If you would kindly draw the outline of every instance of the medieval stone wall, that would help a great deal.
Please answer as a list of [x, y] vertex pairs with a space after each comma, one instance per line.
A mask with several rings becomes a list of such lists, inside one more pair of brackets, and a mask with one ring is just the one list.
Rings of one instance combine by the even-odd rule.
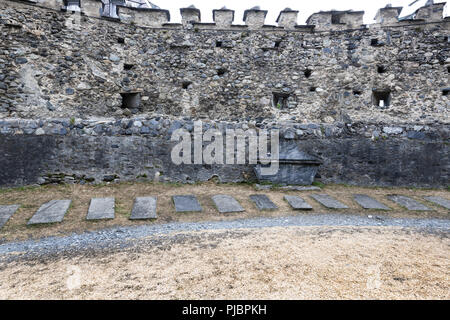
[[372, 185], [394, 185], [443, 186], [449, 182], [448, 140], [449, 136], [449, 18], [442, 18], [441, 4], [420, 9], [415, 20], [397, 21], [398, 8], [383, 8], [377, 16], [378, 24], [363, 26], [361, 12], [325, 12], [312, 15], [305, 26], [295, 25], [296, 11], [286, 10], [279, 14], [278, 26], [264, 26], [265, 10], [247, 10], [244, 25], [232, 24], [232, 10], [214, 11], [215, 23], [202, 23], [198, 9], [184, 8], [182, 24], [172, 24], [166, 10], [138, 10], [119, 8], [120, 19], [101, 18], [98, 0], [81, 1], [81, 13], [60, 11], [61, 3], [55, 0], [21, 1], [0, 0], [0, 138], [1, 166], [0, 185], [15, 185], [64, 181], [87, 182], [113, 181], [160, 177], [166, 180], [188, 182], [208, 179], [217, 174], [223, 181], [241, 181], [251, 179], [252, 171], [249, 166], [195, 168], [168, 164], [171, 144], [167, 134], [172, 125], [189, 127], [193, 120], [203, 120], [217, 127], [224, 125], [245, 128], [281, 128], [283, 143], [292, 144], [321, 157], [324, 163], [319, 172], [323, 181]]
[[[0, 105], [0, 117], [34, 118], [38, 117], [51, 118], [128, 117], [134, 115], [166, 115], [221, 120], [248, 121], [259, 118], [268, 121], [292, 120], [300, 122], [322, 122], [331, 123], [349, 118], [353, 121], [412, 123], [449, 123], [448, 99], [449, 57], [449, 21], [441, 19], [438, 23], [409, 25], [362, 28], [331, 32], [277, 29], [221, 30], [194, 26], [188, 29], [180, 26], [176, 29], [139, 27], [135, 24], [88, 17], [68, 12], [55, 11], [4, 0], [1, 4], [2, 16], [0, 49], [2, 62], [2, 75]], [[124, 95], [137, 95], [138, 103], [124, 104]], [[380, 91], [387, 99], [384, 106], [380, 106], [375, 93]]]

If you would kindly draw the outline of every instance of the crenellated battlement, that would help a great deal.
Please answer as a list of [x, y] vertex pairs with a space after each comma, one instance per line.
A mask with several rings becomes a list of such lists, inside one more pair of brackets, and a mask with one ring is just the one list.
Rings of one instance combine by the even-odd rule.
[[157, 8], [139, 8], [125, 6], [124, 0], [6, 0], [26, 3], [57, 10], [79, 12], [86, 16], [104, 19], [112, 19], [122, 22], [144, 27], [158, 28], [207, 29], [234, 30], [238, 29], [249, 30], [293, 30], [310, 32], [314, 31], [319, 32], [359, 29], [368, 27], [373, 28], [388, 26], [403, 26], [413, 24], [436, 23], [449, 19], [443, 17], [445, 3], [431, 4], [420, 8], [412, 15], [403, 19], [398, 18], [403, 7], [387, 7], [379, 9], [375, 18], [376, 23], [365, 26], [363, 20], [365, 12], [349, 10], [345, 11], [322, 11], [311, 15], [307, 20], [305, 25], [296, 24], [299, 11], [288, 8], [281, 11], [276, 21], [277, 25], [266, 25], [265, 21], [268, 11], [257, 6], [244, 11], [243, 24], [235, 24], [235, 11], [225, 7], [213, 10], [213, 23], [201, 22], [201, 11], [193, 6], [179, 9], [182, 17], [181, 23], [171, 23], [169, 10]]

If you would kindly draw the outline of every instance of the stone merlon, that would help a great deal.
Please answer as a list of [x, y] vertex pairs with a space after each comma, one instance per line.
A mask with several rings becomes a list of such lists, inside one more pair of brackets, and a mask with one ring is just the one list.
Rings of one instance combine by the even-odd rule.
[[244, 21], [247, 26], [251, 29], [258, 29], [263, 27], [264, 26], [264, 22], [268, 11], [266, 10], [262, 10], [261, 11], [259, 7], [254, 7], [252, 8], [244, 11], [243, 21]]
[[201, 21], [201, 14], [200, 10], [191, 5], [190, 7], [180, 9], [180, 13], [182, 17], [182, 22], [183, 26], [193, 25], [191, 24], [196, 23], [197, 23]]
[[222, 28], [226, 28], [231, 26], [233, 21], [234, 21], [234, 15], [235, 11], [224, 7], [222, 8], [213, 10], [213, 19], [217, 27]]
[[291, 8], [287, 8], [280, 12], [280, 13], [276, 21], [277, 22], [279, 27], [283, 27], [287, 29], [294, 29], [297, 24], [297, 20], [298, 12], [300, 11], [289, 9]]
[[447, 3], [437, 3], [431, 5], [422, 7], [417, 10], [415, 14], [415, 19], [421, 19], [431, 21], [437, 20], [441, 20], [443, 17], [444, 8], [446, 4]]
[[100, 17], [101, 15], [102, 10], [101, 5], [102, 7], [102, 1], [100, 0], [82, 0], [81, 5], [81, 12], [88, 16], [95, 17]]
[[364, 11], [355, 11], [349, 10], [347, 11], [325, 11], [313, 14], [307, 19], [306, 23], [309, 25], [315, 25], [317, 30], [321, 31], [326, 30], [334, 30], [355, 29], [359, 28], [363, 25], [363, 21]]
[[398, 22], [398, 18], [403, 8], [404, 7], [387, 7], [379, 9], [379, 10], [376, 15], [374, 19], [375, 19], [377, 23], [382, 24], [393, 24]]
[[161, 27], [170, 21], [170, 14], [168, 10], [161, 9], [145, 8], [137, 8], [121, 6], [118, 6], [119, 10], [119, 16], [121, 21], [128, 23], [132, 23], [143, 26], [154, 27]]

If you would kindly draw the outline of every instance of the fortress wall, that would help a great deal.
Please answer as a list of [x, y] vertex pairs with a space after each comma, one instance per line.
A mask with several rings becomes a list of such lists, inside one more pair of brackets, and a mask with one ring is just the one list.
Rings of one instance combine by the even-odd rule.
[[212, 124], [254, 128], [282, 128], [284, 144], [296, 144], [304, 150], [320, 156], [324, 163], [319, 172], [323, 181], [367, 185], [447, 186], [449, 178], [448, 140], [449, 136], [449, 18], [443, 19], [440, 5], [419, 10], [415, 20], [398, 21], [398, 8], [381, 9], [374, 25], [362, 25], [362, 12], [333, 12], [313, 14], [304, 27], [296, 24], [296, 11], [290, 10], [281, 11], [277, 26], [264, 25], [265, 10], [249, 10], [242, 24], [237, 24], [232, 10], [215, 10], [215, 23], [201, 23], [201, 12], [190, 7], [183, 11], [182, 24], [170, 23], [170, 17], [164, 9], [138, 10], [119, 7], [119, 19], [104, 18], [96, 9], [94, 0], [81, 1], [81, 12], [61, 11], [57, 0], [19, 1], [1, 0], [0, 5], [0, 153], [5, 154], [1, 161], [0, 185], [16, 185], [65, 181], [83, 182], [113, 180], [153, 179], [158, 171], [169, 181], [199, 181], [217, 175], [224, 181], [245, 181], [252, 178], [252, 168], [248, 166], [222, 167], [175, 167], [168, 163], [171, 143], [166, 133], [175, 122], [182, 126], [199, 119]]
[[[94, 121], [77, 119], [29, 120], [14, 119], [0, 121], [0, 171], [0, 185], [7, 186], [30, 184], [65, 183], [98, 183], [114, 181], [156, 180], [189, 183], [208, 180], [217, 176], [221, 182], [240, 182], [257, 180], [251, 165], [225, 165], [174, 165], [171, 160], [171, 151], [176, 142], [171, 141], [171, 135], [176, 130], [182, 128], [192, 133], [194, 124], [189, 120], [173, 120], [158, 117], [148, 118]], [[223, 122], [206, 122], [202, 129], [215, 128], [225, 136], [227, 129], [280, 129], [280, 150], [290, 149], [294, 146], [305, 152], [319, 157], [323, 162], [318, 172], [322, 182], [372, 186], [395, 186], [446, 187], [450, 178], [449, 146], [450, 129], [448, 125], [438, 127], [405, 125], [394, 127], [362, 124], [313, 124], [284, 123], [270, 128], [259, 123], [254, 126]], [[204, 147], [210, 143], [203, 142]]]

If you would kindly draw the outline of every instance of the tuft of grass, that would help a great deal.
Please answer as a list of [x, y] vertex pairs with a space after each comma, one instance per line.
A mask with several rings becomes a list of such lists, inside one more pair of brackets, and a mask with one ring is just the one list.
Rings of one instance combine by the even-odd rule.
[[124, 206], [121, 201], [120, 201], [116, 199], [115, 206], [115, 213], [118, 215], [122, 215], [126, 217], [130, 217], [131, 215], [131, 214]]
[[311, 184], [314, 186], [322, 188], [322, 189], [326, 187], [327, 186], [323, 183], [318, 181], [315, 181]]

